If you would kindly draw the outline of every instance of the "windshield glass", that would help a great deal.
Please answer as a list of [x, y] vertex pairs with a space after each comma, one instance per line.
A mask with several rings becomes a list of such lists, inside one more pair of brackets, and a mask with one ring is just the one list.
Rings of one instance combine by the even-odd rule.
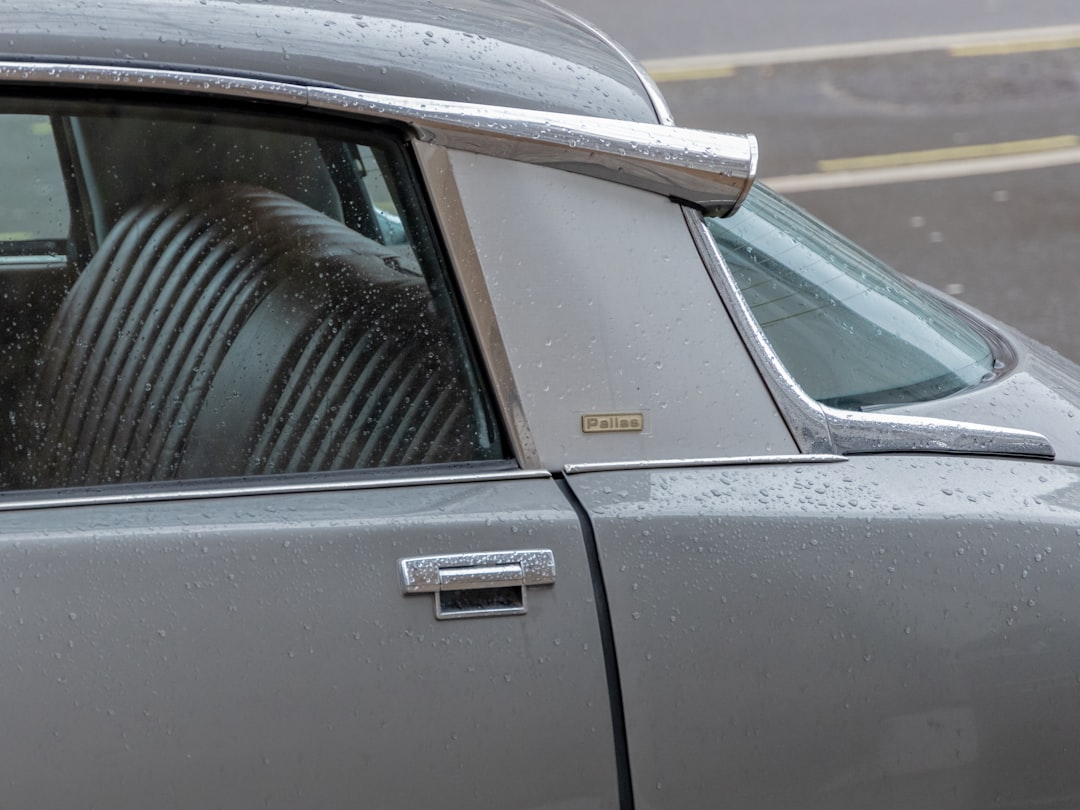
[[897, 276], [887, 267], [815, 219], [762, 186], [755, 186], [740, 210], [729, 219], [707, 218], [707, 226], [751, 311], [788, 370], [808, 394], [824, 404], [843, 409], [856, 410], [937, 399], [981, 383], [994, 371], [995, 361], [989, 342], [960, 315]]

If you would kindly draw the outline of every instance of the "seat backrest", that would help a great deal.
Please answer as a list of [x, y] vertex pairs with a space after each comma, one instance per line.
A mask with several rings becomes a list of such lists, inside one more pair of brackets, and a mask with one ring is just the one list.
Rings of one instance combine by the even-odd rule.
[[201, 188], [136, 206], [121, 219], [71, 289], [46, 335], [38, 360], [39, 384], [22, 398], [15, 420], [13, 474], [18, 487], [49, 487], [455, 461], [476, 457], [478, 422], [467, 377], [437, 316], [425, 281], [400, 254], [287, 197], [258, 187], [227, 185]]

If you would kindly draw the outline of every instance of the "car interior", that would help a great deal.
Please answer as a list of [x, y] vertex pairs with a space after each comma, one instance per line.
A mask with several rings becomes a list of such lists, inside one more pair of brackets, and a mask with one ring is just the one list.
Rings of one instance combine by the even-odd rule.
[[[423, 223], [422, 205], [409, 180], [407, 162], [392, 136], [327, 123], [300, 127], [292, 119], [209, 108], [184, 110], [141, 103], [23, 100], [0, 107], [5, 134], [31, 140], [6, 192], [9, 223], [0, 236], [0, 369], [6, 430], [0, 475], [6, 487], [27, 489], [457, 462], [504, 457], [444, 272]], [[42, 178], [54, 184], [41, 194]]]

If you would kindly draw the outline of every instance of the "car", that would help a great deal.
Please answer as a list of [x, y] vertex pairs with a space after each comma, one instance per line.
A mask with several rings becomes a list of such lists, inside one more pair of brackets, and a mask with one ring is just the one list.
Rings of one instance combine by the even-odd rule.
[[2, 804], [18, 807], [206, 807], [861, 808], [1066, 807], [1080, 792], [1080, 369], [1021, 334], [891, 270], [759, 183], [754, 137], [678, 128], [654, 83], [618, 45], [577, 17], [538, 0], [105, 0], [0, 4], [2, 109], [0, 220], [0, 668]]

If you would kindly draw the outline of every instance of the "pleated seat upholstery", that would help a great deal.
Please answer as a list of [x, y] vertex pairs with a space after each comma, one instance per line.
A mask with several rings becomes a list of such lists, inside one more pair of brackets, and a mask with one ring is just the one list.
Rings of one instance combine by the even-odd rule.
[[283, 195], [251, 186], [215, 186], [136, 206], [121, 219], [70, 290], [47, 335], [38, 360], [39, 385], [24, 396], [17, 413], [12, 469], [17, 487], [50, 487], [458, 461], [476, 457], [477, 420], [468, 382], [435, 315], [426, 281], [407, 267], [406, 257]]

